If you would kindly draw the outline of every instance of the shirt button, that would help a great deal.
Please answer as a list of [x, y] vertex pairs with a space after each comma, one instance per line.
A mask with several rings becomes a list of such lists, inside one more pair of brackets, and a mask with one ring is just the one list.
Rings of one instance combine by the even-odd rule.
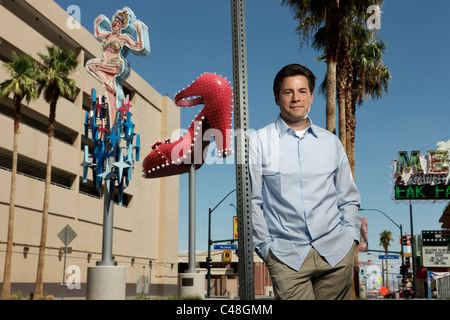
[[304, 202], [307, 204], [310, 202], [307, 200]]
[[304, 178], [303, 183], [306, 183], [308, 181], [305, 179]]

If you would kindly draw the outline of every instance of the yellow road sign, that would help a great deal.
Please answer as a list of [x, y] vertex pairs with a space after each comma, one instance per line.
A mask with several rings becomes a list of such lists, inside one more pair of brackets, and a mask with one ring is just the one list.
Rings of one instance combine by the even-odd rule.
[[232, 251], [230, 250], [224, 250], [223, 253], [223, 260], [226, 261], [231, 261], [232, 259]]

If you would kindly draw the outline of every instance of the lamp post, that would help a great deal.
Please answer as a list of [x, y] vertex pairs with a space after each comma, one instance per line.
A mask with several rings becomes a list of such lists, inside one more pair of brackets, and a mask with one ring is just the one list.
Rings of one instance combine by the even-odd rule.
[[211, 215], [216, 208], [232, 193], [236, 191], [236, 189], [234, 189], [227, 194], [213, 209], [209, 208], [208, 219], [208, 246], [207, 267], [207, 296], [209, 299], [210, 295], [210, 291], [211, 271], [211, 265], [212, 261], [211, 260], [211, 246], [213, 242], [211, 239]]
[[[387, 214], [382, 211], [378, 209], [361, 209], [360, 207], [359, 211], [377, 211], [381, 213], [386, 217], [396, 226], [400, 229], [400, 239], [401, 241], [402, 234], [403, 236], [402, 226], [401, 224], [399, 225], [390, 218]], [[402, 261], [402, 265], [404, 265], [404, 256], [403, 243], [404, 242], [400, 241], [401, 244], [401, 251]]]

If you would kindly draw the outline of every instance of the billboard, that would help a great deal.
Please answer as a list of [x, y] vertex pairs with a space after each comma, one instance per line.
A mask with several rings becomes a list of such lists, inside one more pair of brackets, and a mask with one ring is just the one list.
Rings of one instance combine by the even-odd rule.
[[439, 149], [428, 151], [426, 155], [421, 155], [419, 151], [413, 151], [409, 154], [405, 151], [400, 151], [398, 158], [394, 160], [393, 169], [394, 187], [393, 194], [393, 198], [400, 201], [405, 200], [450, 200], [450, 176], [449, 172], [450, 156], [450, 140], [446, 142], [438, 142]]
[[422, 247], [423, 267], [439, 267], [450, 268], [450, 256], [449, 239], [448, 234], [439, 230], [434, 230], [430, 231], [422, 231]]

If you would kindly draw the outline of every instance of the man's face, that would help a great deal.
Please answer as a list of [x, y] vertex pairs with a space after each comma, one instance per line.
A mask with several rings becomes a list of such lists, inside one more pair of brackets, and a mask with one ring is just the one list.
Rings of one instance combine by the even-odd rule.
[[306, 119], [310, 109], [310, 107], [313, 102], [313, 93], [310, 92], [307, 79], [305, 76], [298, 75], [296, 76], [288, 77], [284, 79], [281, 85], [279, 93], [275, 97], [275, 103], [279, 106], [282, 118], [290, 128], [297, 129], [297, 130], [306, 128]]

